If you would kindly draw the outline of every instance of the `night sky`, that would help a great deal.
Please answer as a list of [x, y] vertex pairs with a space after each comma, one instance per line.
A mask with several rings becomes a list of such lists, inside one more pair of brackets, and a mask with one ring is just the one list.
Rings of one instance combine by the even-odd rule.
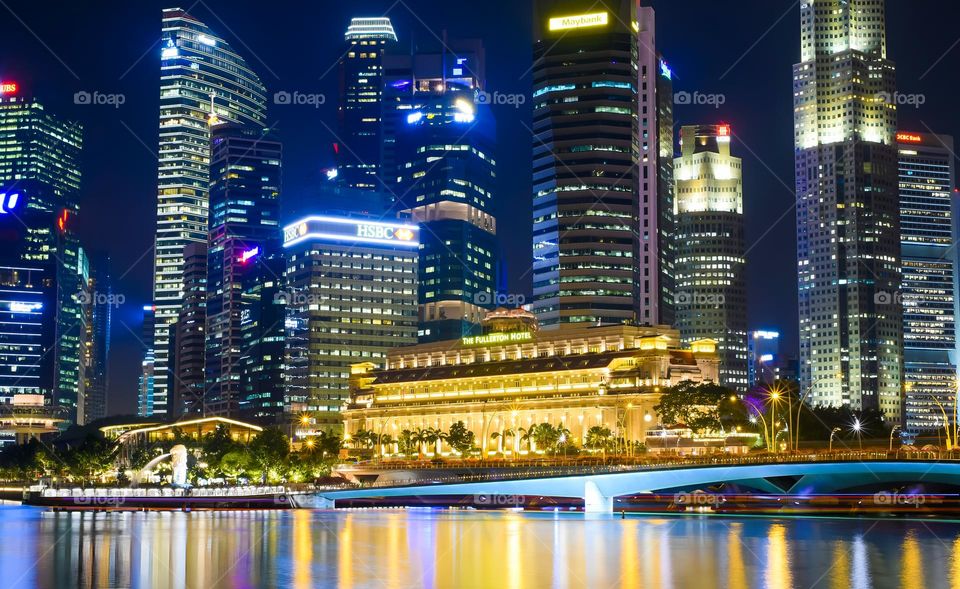
[[[160, 12], [174, 2], [0, 0], [0, 80], [14, 80], [58, 114], [82, 121], [86, 125], [79, 234], [88, 250], [111, 254], [115, 292], [127, 297], [114, 316], [109, 401], [110, 414], [134, 412], [139, 369], [141, 307], [150, 302], [157, 160]], [[278, 90], [325, 94], [323, 106], [270, 106], [270, 118], [280, 133], [285, 147], [283, 195], [286, 208], [304, 208], [304, 198], [333, 163], [331, 148], [336, 123], [337, 61], [344, 48], [343, 33], [351, 16], [390, 15], [402, 44], [435, 44], [445, 28], [450, 37], [479, 37], [487, 44], [487, 90], [527, 95], [523, 107], [493, 106], [498, 125], [499, 233], [507, 259], [510, 292], [530, 294], [530, 125], [531, 5], [524, 0], [486, 0], [482, 2], [340, 0], [255, 2], [243, 0], [189, 0], [179, 4], [227, 39], [261, 76], [271, 95]], [[723, 106], [676, 106], [676, 124], [728, 122], [733, 126], [733, 152], [744, 159], [744, 195], [748, 237], [749, 327], [780, 329], [789, 352], [797, 348], [791, 67], [799, 58], [799, 0], [720, 2], [713, 0], [662, 0], [651, 2], [658, 11], [657, 44], [673, 68], [675, 90], [724, 95]], [[960, 5], [942, 0], [887, 0], [888, 55], [897, 63], [899, 92], [924, 95], [924, 105], [900, 107], [901, 129], [959, 135], [954, 76], [960, 68]], [[122, 106], [73, 104], [75, 91], [123, 94]]]

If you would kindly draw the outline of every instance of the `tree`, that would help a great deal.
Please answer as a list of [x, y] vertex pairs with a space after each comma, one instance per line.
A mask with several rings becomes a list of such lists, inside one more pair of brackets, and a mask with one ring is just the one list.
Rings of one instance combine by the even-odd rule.
[[404, 454], [410, 454], [418, 450], [419, 445], [419, 441], [416, 437], [416, 433], [408, 429], [401, 430], [398, 440], [399, 453]]
[[451, 425], [450, 429], [447, 435], [447, 443], [456, 451], [460, 454], [464, 454], [470, 451], [475, 446], [475, 434], [467, 429], [463, 421], [459, 421]]
[[322, 457], [324, 455], [329, 455], [334, 457], [338, 456], [343, 446], [343, 437], [331, 431], [323, 430], [316, 436], [316, 450], [320, 452]]
[[255, 437], [248, 445], [248, 454], [250, 466], [260, 474], [261, 482], [265, 482], [269, 479], [278, 479], [279, 472], [290, 452], [289, 441], [282, 431], [276, 428], [266, 428]]
[[503, 445], [506, 445], [507, 439], [514, 439], [517, 433], [512, 429], [508, 428], [499, 432], [495, 432], [490, 436], [495, 440], [502, 439], [501, 450]]
[[435, 445], [447, 439], [448, 434], [437, 428], [428, 428], [421, 431], [421, 436], [422, 442], [428, 446], [432, 444]]
[[712, 383], [697, 384], [690, 381], [685, 381], [667, 389], [662, 393], [659, 404], [654, 407], [664, 426], [684, 424], [696, 433], [723, 430], [725, 422], [732, 423], [738, 421], [746, 422], [747, 411], [734, 390]]
[[247, 454], [241, 451], [232, 451], [223, 455], [219, 462], [218, 469], [224, 478], [236, 482], [236, 480], [246, 473], [249, 464], [249, 460]]
[[584, 438], [584, 446], [589, 449], [594, 451], [598, 450], [602, 451], [605, 457], [606, 452], [611, 446], [613, 439], [613, 434], [609, 427], [597, 425], [589, 428]]

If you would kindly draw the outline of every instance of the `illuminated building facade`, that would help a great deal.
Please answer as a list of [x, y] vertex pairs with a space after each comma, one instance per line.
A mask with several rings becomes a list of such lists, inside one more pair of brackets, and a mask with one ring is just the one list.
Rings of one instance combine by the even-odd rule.
[[[195, 242], [184, 247], [183, 280], [184, 289], [182, 303], [178, 312], [177, 321], [170, 326], [169, 346], [170, 364], [172, 379], [169, 390], [168, 414], [175, 419], [185, 414], [206, 414], [205, 363], [207, 286], [208, 272], [208, 258], [207, 243]], [[156, 412], [143, 414], [147, 417]]]
[[951, 136], [898, 131], [902, 282], [900, 297], [903, 306], [904, 342], [905, 429], [912, 432], [928, 432], [944, 426], [944, 408], [950, 415], [957, 390], [956, 293], [957, 284], [956, 255], [957, 233], [953, 215], [955, 178], [953, 160], [954, 144]]
[[155, 382], [151, 412], [160, 415], [169, 414], [169, 362], [170, 326], [177, 318], [184, 294], [183, 270], [185, 246], [192, 242], [208, 242], [208, 205], [210, 182], [210, 128], [214, 123], [234, 123], [262, 128], [266, 117], [266, 90], [257, 75], [227, 42], [204, 24], [180, 8], [163, 10], [162, 21], [160, 100], [158, 198], [154, 283], [155, 330], [154, 339]]
[[534, 3], [533, 142], [533, 308], [545, 330], [566, 323], [617, 324], [630, 321], [646, 324], [669, 324], [673, 323], [672, 227], [673, 156], [671, 71], [656, 51], [654, 11], [629, 0], [591, 2], [572, 0], [539, 0]]
[[284, 248], [287, 261], [283, 298], [287, 307], [286, 330], [286, 413], [308, 416], [305, 427], [311, 431], [341, 428], [340, 410], [348, 400], [350, 367], [359, 361], [382, 366], [390, 349], [415, 343], [417, 324], [417, 260], [419, 245], [419, 228], [412, 224], [379, 222], [362, 218], [310, 216], [284, 228]]
[[[518, 324], [509, 331], [487, 331], [484, 335], [395, 349], [388, 354], [386, 368], [378, 369], [368, 362], [353, 366], [350, 404], [343, 417], [347, 436], [365, 430], [397, 440], [406, 431], [434, 428], [445, 431], [460, 420], [472, 431], [483, 456], [525, 454], [529, 445], [520, 439], [532, 425], [546, 423], [567, 428], [572, 442], [580, 446], [589, 427], [604, 426], [629, 443], [643, 441], [648, 431], [657, 429], [659, 420], [655, 412], [660, 389], [684, 381], [717, 382], [718, 362], [713, 341], [700, 341], [682, 349], [678, 331], [663, 327], [565, 325], [558, 329], [537, 331]], [[451, 453], [442, 443], [428, 449], [427, 455]], [[398, 452], [395, 444], [390, 443], [386, 454]]]
[[99, 255], [90, 259], [90, 271], [87, 292], [89, 296], [83, 302], [85, 318], [84, 379], [83, 414], [85, 424], [107, 416], [108, 365], [112, 328], [112, 316], [116, 299], [112, 289], [110, 269], [110, 258], [106, 255]]
[[340, 61], [340, 102], [338, 112], [339, 137], [343, 143], [336, 146], [338, 161], [337, 178], [340, 185], [365, 190], [381, 190], [384, 185], [380, 168], [382, 132], [383, 58], [385, 52], [396, 44], [397, 38], [390, 19], [386, 17], [352, 18], [344, 38], [349, 46]]
[[281, 143], [268, 131], [256, 128], [241, 128], [224, 125], [213, 130], [211, 163], [210, 218], [206, 288], [205, 405], [207, 415], [237, 416], [241, 399], [240, 359], [243, 352], [242, 317], [244, 306], [244, 275], [254, 273], [268, 242], [276, 243], [280, 237]]
[[902, 365], [903, 323], [901, 307], [894, 294], [900, 291], [900, 211], [897, 190], [895, 67], [886, 55], [885, 0], [809, 0], [801, 5], [801, 61], [793, 67], [796, 190], [797, 204], [801, 388], [809, 391], [808, 402], [814, 405], [849, 405], [854, 409], [878, 409], [893, 423], [902, 423]]
[[779, 332], [768, 330], [756, 330], [748, 333], [747, 341], [748, 373], [748, 384], [750, 388], [759, 384], [770, 383], [775, 379], [770, 365], [780, 353], [780, 336]]
[[[10, 329], [0, 329], [16, 340], [0, 348], [0, 361], [7, 373], [0, 377], [0, 397], [9, 401], [13, 395], [22, 393], [43, 394], [48, 402], [63, 408], [69, 421], [76, 422], [84, 388], [84, 357], [86, 322], [82, 301], [87, 289], [88, 265], [74, 229], [79, 208], [80, 162], [82, 128], [79, 123], [65, 120], [47, 111], [41, 102], [27, 95], [13, 82], [1, 82], [0, 87], [0, 264], [4, 269], [3, 289], [6, 296], [0, 297], [0, 313], [6, 311]], [[38, 331], [53, 335], [45, 347], [38, 347], [33, 334]]]
[[391, 132], [390, 167], [396, 170], [394, 190], [399, 199], [396, 207], [421, 225], [419, 261], [419, 337], [420, 342], [447, 340], [477, 333], [484, 312], [495, 307], [496, 274], [500, 256], [493, 213], [496, 185], [496, 165], [493, 155], [495, 132], [491, 109], [483, 96], [483, 48], [478, 40], [449, 41], [441, 52], [387, 57], [387, 102]]
[[286, 261], [278, 240], [265, 243], [255, 265], [242, 275], [241, 337], [243, 354], [240, 359], [240, 413], [242, 417], [260, 422], [275, 422], [284, 414], [285, 388], [284, 374], [286, 302], [282, 296]]
[[742, 164], [740, 159], [731, 155], [731, 128], [727, 125], [684, 126], [681, 130], [681, 156], [675, 159], [676, 283], [676, 323], [684, 343], [705, 339], [715, 339], [720, 357], [720, 384], [743, 392], [748, 386], [745, 234], [742, 186]]

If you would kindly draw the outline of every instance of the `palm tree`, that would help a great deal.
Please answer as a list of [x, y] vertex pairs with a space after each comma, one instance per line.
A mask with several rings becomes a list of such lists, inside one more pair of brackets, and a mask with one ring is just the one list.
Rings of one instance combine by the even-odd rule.
[[405, 429], [401, 431], [397, 441], [398, 443], [400, 453], [407, 455], [412, 452], [414, 448], [418, 447], [419, 441], [415, 439], [415, 432], [408, 429]]
[[602, 450], [604, 458], [612, 439], [613, 433], [608, 427], [597, 425], [589, 428], [584, 439], [584, 446], [592, 450]]
[[448, 438], [448, 434], [445, 432], [437, 428], [428, 428], [423, 431], [423, 442], [428, 445], [433, 444], [435, 445], [434, 452], [439, 455], [441, 441], [442, 442]]
[[515, 437], [515, 430], [507, 428], [499, 432], [495, 432], [490, 436], [495, 440], [500, 440], [498, 444], [498, 449], [499, 453], [503, 454], [503, 447], [506, 439]]
[[571, 439], [572, 433], [562, 422], [554, 428], [557, 435], [556, 447], [558, 451], [561, 446], [565, 448], [567, 447], [567, 442]]
[[528, 446], [528, 451], [532, 452], [535, 451], [535, 442], [533, 436], [537, 428], [537, 425], [532, 425], [528, 428], [524, 428], [522, 427], [518, 428], [518, 432], [521, 434], [519, 438], [520, 443], [527, 442]]

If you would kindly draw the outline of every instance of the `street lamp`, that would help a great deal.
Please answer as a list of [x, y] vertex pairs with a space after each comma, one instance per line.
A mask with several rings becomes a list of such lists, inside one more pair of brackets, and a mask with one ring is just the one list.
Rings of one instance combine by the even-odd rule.
[[859, 418], [855, 418], [852, 427], [852, 431], [856, 434], [858, 439], [859, 449], [862, 450], [862, 438], [861, 434], [862, 430], [862, 425]]
[[892, 451], [892, 446], [893, 442], [894, 434], [902, 428], [898, 425], [897, 425], [892, 428], [890, 435], [889, 447], [889, 451]]
[[829, 450], [832, 451], [832, 446], [834, 438], [836, 434], [842, 431], [841, 428], [837, 427], [832, 429], [829, 440]]

